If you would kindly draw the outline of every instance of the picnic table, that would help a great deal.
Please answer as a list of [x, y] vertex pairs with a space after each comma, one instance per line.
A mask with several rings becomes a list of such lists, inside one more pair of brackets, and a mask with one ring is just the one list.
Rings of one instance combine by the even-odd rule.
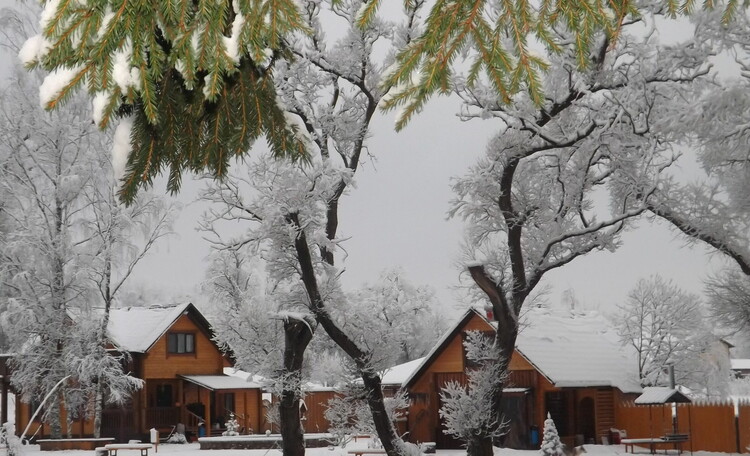
[[137, 450], [141, 452], [141, 456], [148, 456], [148, 450], [152, 448], [152, 444], [148, 443], [122, 443], [120, 444], [109, 444], [102, 447], [96, 449], [97, 454], [103, 453], [112, 456], [117, 456], [118, 450]]
[[674, 445], [674, 448], [678, 450], [678, 454], [682, 452], [682, 443], [686, 442], [690, 439], [688, 434], [667, 434], [661, 437], [639, 438], [630, 438], [622, 439], [621, 443], [625, 445], [626, 454], [630, 446], [630, 453], [634, 453], [634, 445], [644, 444], [648, 446], [651, 454], [655, 454], [657, 445]]
[[351, 449], [347, 451], [348, 454], [356, 456], [360, 456], [368, 454], [372, 454], [381, 455], [386, 453], [385, 449], [379, 448], [363, 448], [359, 449]]

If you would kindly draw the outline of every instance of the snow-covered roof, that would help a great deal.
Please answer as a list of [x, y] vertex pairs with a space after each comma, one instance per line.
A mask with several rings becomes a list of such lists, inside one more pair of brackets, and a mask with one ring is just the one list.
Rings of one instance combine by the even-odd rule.
[[246, 371], [233, 367], [224, 367], [223, 371], [224, 375], [235, 377], [237, 377], [245, 381], [250, 382], [261, 384], [265, 382], [266, 378], [262, 376], [256, 374], [252, 374]]
[[643, 392], [639, 397], [635, 399], [634, 403], [639, 405], [658, 404], [673, 403], [671, 402], [682, 403], [687, 403], [691, 402], [689, 398], [676, 389], [665, 387], [644, 387]]
[[750, 370], [750, 359], [730, 359], [731, 367], [732, 370]]
[[262, 387], [257, 383], [248, 381], [235, 376], [221, 375], [181, 375], [179, 376], [190, 382], [210, 390], [250, 389], [257, 389]]
[[145, 353], [174, 323], [192, 305], [188, 303], [167, 307], [132, 307], [112, 309], [107, 328], [109, 338], [116, 347], [124, 351], [140, 353]]
[[381, 385], [402, 385], [418, 368], [427, 357], [423, 357], [394, 366], [386, 370], [382, 377]]
[[619, 337], [609, 321], [597, 312], [581, 312], [573, 314], [569, 311], [556, 311], [545, 309], [533, 309], [527, 315], [529, 324], [521, 329], [517, 341], [517, 350], [557, 387], [610, 386], [616, 387], [625, 392], [640, 392], [641, 388], [638, 381], [637, 363], [634, 351], [628, 346], [623, 346], [620, 342]]
[[[610, 386], [619, 388], [622, 392], [633, 393], [642, 391], [638, 381], [636, 357], [631, 348], [621, 345], [618, 336], [607, 319], [597, 312], [575, 313], [545, 309], [532, 309], [527, 315], [528, 322], [522, 329], [517, 338], [516, 350], [557, 387], [581, 387]], [[474, 315], [484, 318], [482, 314], [474, 309], [469, 309], [449, 331], [445, 333], [425, 359], [404, 382], [404, 386], [410, 384], [443, 349], [461, 327]]]

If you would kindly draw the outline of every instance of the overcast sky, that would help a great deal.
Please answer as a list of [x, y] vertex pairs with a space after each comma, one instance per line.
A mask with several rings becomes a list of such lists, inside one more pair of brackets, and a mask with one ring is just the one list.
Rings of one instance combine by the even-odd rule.
[[[383, 269], [400, 266], [413, 284], [432, 286], [448, 312], [456, 313], [469, 304], [461, 294], [454, 291], [463, 275], [457, 265], [462, 234], [462, 221], [446, 219], [452, 193], [450, 187], [451, 177], [461, 175], [484, 151], [488, 138], [500, 127], [491, 120], [459, 121], [454, 114], [458, 111], [457, 100], [450, 98], [439, 98], [429, 103], [424, 111], [400, 134], [393, 131], [393, 114], [378, 113], [368, 150], [377, 160], [366, 159], [356, 177], [357, 186], [343, 199], [340, 217], [340, 235], [348, 240], [343, 244], [348, 256], [338, 264], [346, 269], [343, 278], [345, 286], [351, 289], [367, 281], [374, 281]], [[639, 227], [623, 236], [623, 246], [615, 253], [593, 253], [547, 275], [542, 284], [550, 287], [549, 301], [552, 306], [561, 306], [563, 292], [571, 289], [580, 308], [609, 310], [622, 301], [639, 278], [655, 274], [672, 279], [688, 291], [701, 293], [703, 279], [725, 261], [704, 248], [686, 246], [683, 239], [669, 229], [644, 218]], [[197, 290], [204, 277], [208, 245], [196, 230], [198, 218], [206, 206], [193, 202], [201, 184], [186, 178], [182, 194], [171, 198], [185, 205], [174, 227], [177, 235], [162, 242], [140, 266], [133, 282], [159, 293], [159, 299], [200, 301]], [[0, 62], [0, 76], [6, 76], [10, 61], [6, 58]], [[155, 184], [155, 192], [163, 193], [166, 185], [161, 181]]]
[[[448, 312], [455, 313], [468, 304], [463, 294], [455, 291], [463, 277], [457, 263], [463, 227], [461, 220], [446, 220], [449, 203], [453, 196], [450, 186], [451, 178], [464, 173], [484, 149], [488, 139], [498, 126], [491, 121], [460, 122], [454, 114], [458, 107], [455, 100], [446, 98], [434, 101], [401, 133], [393, 132], [393, 115], [381, 113], [375, 123], [369, 151], [377, 158], [374, 163], [368, 158], [357, 175], [357, 184], [343, 200], [340, 218], [340, 233], [348, 256], [338, 264], [346, 269], [342, 279], [348, 289], [376, 279], [382, 269], [399, 266], [414, 284], [432, 286]], [[608, 310], [623, 299], [639, 278], [655, 274], [672, 279], [687, 290], [701, 294], [703, 278], [724, 261], [703, 247], [686, 247], [684, 240], [667, 227], [644, 218], [637, 229], [625, 234], [623, 245], [616, 253], [598, 252], [576, 260], [562, 269], [549, 273], [542, 284], [550, 287], [549, 301], [552, 306], [562, 305], [562, 294], [571, 289], [580, 308]], [[137, 280], [181, 298], [194, 299], [198, 284], [203, 280], [208, 246], [195, 229], [197, 219], [205, 206], [193, 202], [199, 183], [186, 181], [182, 194], [175, 198], [186, 205], [176, 225], [178, 236], [163, 242], [137, 273]], [[163, 191], [164, 183], [157, 183], [156, 190]]]

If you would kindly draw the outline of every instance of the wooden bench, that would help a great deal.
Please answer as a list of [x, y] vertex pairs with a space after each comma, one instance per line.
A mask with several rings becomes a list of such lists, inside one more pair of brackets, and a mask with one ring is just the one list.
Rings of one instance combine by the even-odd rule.
[[152, 448], [152, 444], [148, 443], [131, 443], [127, 444], [110, 444], [106, 445], [102, 448], [97, 448], [97, 452], [103, 449], [110, 456], [116, 456], [119, 449], [120, 450], [139, 450], [142, 456], [148, 456], [148, 450]]
[[347, 451], [347, 453], [353, 455], [357, 456], [361, 456], [367, 454], [375, 454], [379, 455], [386, 454], [385, 450], [381, 448], [363, 448], [361, 449], [351, 449]]

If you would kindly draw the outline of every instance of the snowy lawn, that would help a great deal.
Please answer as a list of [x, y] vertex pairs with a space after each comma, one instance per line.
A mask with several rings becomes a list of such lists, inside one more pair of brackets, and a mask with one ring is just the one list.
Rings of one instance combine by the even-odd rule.
[[[148, 456], [174, 455], [200, 456], [282, 456], [281, 451], [277, 449], [265, 450], [249, 450], [245, 449], [229, 450], [199, 450], [199, 443], [183, 444], [160, 444], [158, 453], [154, 453], [151, 449]], [[632, 453], [626, 453], [623, 445], [604, 446], [600, 445], [585, 445], [586, 452], [583, 456], [604, 456], [629, 455]], [[41, 452], [37, 444], [25, 447], [25, 456], [93, 456], [93, 451], [72, 450], [49, 452]], [[331, 450], [324, 448], [307, 449], [306, 456], [348, 456], [345, 449], [338, 448]], [[537, 456], [539, 451], [531, 450], [517, 450], [496, 448], [495, 455], [500, 456]], [[465, 455], [465, 451], [459, 450], [437, 450], [437, 456], [460, 456]], [[701, 451], [692, 453], [696, 456], [713, 456], [723, 455], [727, 453], [714, 453]], [[138, 451], [122, 451], [121, 456], [138, 456]], [[367, 446], [361, 442], [349, 444], [348, 448], [362, 448]], [[635, 454], [648, 455], [648, 450], [642, 449]], [[5, 450], [0, 448], [0, 455], [5, 455]], [[674, 450], [668, 454], [675, 455]], [[685, 455], [691, 454], [686, 450]]]

